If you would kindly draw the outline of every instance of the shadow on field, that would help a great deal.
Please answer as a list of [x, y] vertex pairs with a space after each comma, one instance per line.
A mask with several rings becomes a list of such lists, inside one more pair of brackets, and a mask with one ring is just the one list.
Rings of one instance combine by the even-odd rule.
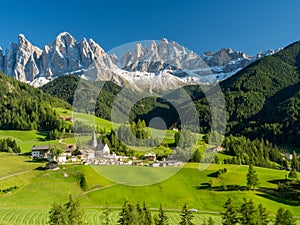
[[194, 187], [198, 190], [202, 190], [219, 191], [247, 191], [248, 189], [248, 187], [247, 186], [235, 185], [230, 185], [216, 186], [212, 186], [208, 183], [201, 183], [200, 186], [198, 186]]
[[256, 195], [270, 200], [275, 201], [279, 203], [280, 203], [291, 206], [300, 206], [300, 201], [283, 198], [269, 194], [265, 193], [256, 193]]

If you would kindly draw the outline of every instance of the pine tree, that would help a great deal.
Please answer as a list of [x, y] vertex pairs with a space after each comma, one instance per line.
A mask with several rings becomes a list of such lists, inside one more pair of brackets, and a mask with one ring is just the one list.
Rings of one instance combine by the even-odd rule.
[[252, 190], [256, 190], [254, 189], [258, 186], [259, 182], [258, 176], [253, 166], [254, 165], [250, 165], [248, 171], [248, 172], [246, 176], [247, 182], [247, 186], [249, 189], [252, 188]]
[[123, 205], [122, 210], [122, 212], [120, 214], [120, 219], [118, 221], [119, 224], [122, 225], [130, 225], [130, 223], [132, 215], [133, 208], [131, 204], [128, 200], [126, 200]]
[[214, 221], [210, 216], [208, 220], [208, 225], [215, 225], [215, 222]]
[[154, 217], [154, 219], [155, 225], [167, 225], [169, 224], [168, 219], [168, 217], [166, 216], [164, 211], [162, 207], [162, 204], [160, 204], [159, 213], [158, 215]]
[[257, 225], [267, 225], [269, 223], [267, 211], [265, 207], [261, 204], [258, 205], [258, 210]]
[[141, 224], [146, 225], [151, 225], [152, 223], [152, 217], [151, 213], [148, 208], [146, 204], [146, 202], [143, 203], [142, 213], [142, 217], [143, 223]]
[[237, 211], [230, 197], [226, 202], [224, 206], [225, 211], [226, 212], [222, 213], [222, 224], [225, 225], [233, 225], [237, 224], [238, 220], [237, 215]]
[[102, 225], [110, 225], [110, 221], [111, 222], [109, 217], [111, 212], [112, 211], [108, 208], [108, 204], [107, 201], [102, 215], [103, 219], [102, 217]]
[[274, 225], [296, 225], [296, 222], [292, 215], [290, 211], [288, 210], [285, 211], [283, 208], [279, 208], [277, 212], [276, 219]]
[[299, 171], [300, 167], [300, 165], [298, 157], [295, 151], [293, 151], [291, 164], [292, 170], [294, 170]]
[[49, 212], [49, 220], [48, 224], [53, 225], [63, 225], [67, 224], [65, 212], [65, 210], [63, 206], [59, 204], [54, 204]]
[[241, 207], [240, 211], [241, 215], [240, 222], [241, 225], [254, 225], [256, 224], [256, 220], [257, 216], [256, 213], [256, 209], [255, 209], [253, 201], [251, 199], [248, 203], [244, 197], [244, 202]]
[[202, 225], [215, 225], [215, 222], [214, 221], [210, 216], [207, 222], [205, 219], [204, 222], [203, 221]]
[[52, 208], [49, 212], [49, 222], [47, 222], [51, 225], [84, 225], [85, 223], [84, 212], [78, 201], [73, 199], [71, 195], [69, 198], [69, 203], [68, 201], [65, 205], [55, 204], [54, 204]]
[[80, 205], [79, 201], [75, 200], [74, 200], [72, 196], [69, 197], [69, 202], [65, 204], [66, 210], [67, 211], [69, 224], [76, 225], [81, 225], [85, 224], [84, 219], [84, 212], [81, 206]]
[[187, 209], [187, 205], [185, 204], [182, 209], [182, 212], [180, 218], [181, 216], [181, 220], [179, 224], [182, 225], [193, 225], [192, 220], [194, 216], [193, 217], [192, 212]]

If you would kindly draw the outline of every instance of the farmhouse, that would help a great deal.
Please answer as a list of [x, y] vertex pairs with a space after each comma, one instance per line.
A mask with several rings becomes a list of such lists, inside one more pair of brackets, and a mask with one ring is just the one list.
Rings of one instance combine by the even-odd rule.
[[50, 149], [50, 145], [46, 145], [42, 146], [34, 146], [31, 148], [32, 152], [32, 158], [45, 159], [50, 159], [51, 157]]
[[95, 151], [93, 150], [81, 150], [80, 153], [81, 154], [77, 156], [82, 160], [90, 160], [95, 159]]
[[76, 145], [67, 145], [67, 146], [64, 150], [65, 155], [67, 156], [71, 156], [74, 150], [75, 151], [77, 147]]
[[145, 158], [151, 160], [155, 161], [156, 159], [156, 154], [152, 152], [145, 154]]

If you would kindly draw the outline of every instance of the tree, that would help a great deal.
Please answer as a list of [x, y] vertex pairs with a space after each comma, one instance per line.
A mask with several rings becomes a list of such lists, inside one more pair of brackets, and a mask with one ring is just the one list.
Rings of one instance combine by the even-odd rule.
[[75, 201], [71, 195], [69, 198], [69, 202], [63, 205], [59, 204], [54, 204], [49, 212], [49, 222], [47, 222], [51, 225], [84, 225], [85, 223], [84, 213], [83, 209], [80, 204], [76, 199]]
[[279, 208], [276, 215], [276, 219], [274, 225], [296, 225], [296, 221], [293, 217], [290, 211], [288, 210], [284, 210], [283, 208]]
[[181, 218], [181, 220], [179, 224], [182, 225], [193, 225], [192, 220], [194, 216], [193, 217], [192, 212], [187, 209], [187, 205], [185, 203], [182, 209], [182, 212], [180, 216]]
[[169, 224], [168, 219], [168, 217], [166, 216], [164, 211], [162, 207], [162, 204], [160, 204], [159, 213], [158, 215], [154, 217], [154, 221], [155, 225], [167, 225]]
[[50, 211], [49, 212], [49, 222], [47, 222], [51, 225], [63, 225], [67, 224], [65, 212], [65, 208], [62, 205], [58, 204], [53, 204], [53, 205]]
[[297, 180], [298, 178], [297, 172], [295, 170], [291, 170], [288, 176], [289, 178]]
[[151, 213], [148, 208], [146, 204], [146, 202], [143, 203], [142, 214], [140, 215], [141, 219], [142, 224], [141, 222], [141, 224], [146, 225], [151, 225], [152, 223], [152, 217]]
[[204, 222], [203, 221], [202, 225], [215, 225], [215, 222], [214, 221], [210, 216], [207, 222], [205, 219]]
[[229, 198], [226, 202], [224, 206], [225, 211], [226, 212], [222, 213], [222, 224], [225, 225], [233, 225], [237, 224], [238, 220], [237, 215], [237, 211], [235, 207], [231, 198]]
[[300, 165], [298, 157], [295, 151], [293, 151], [291, 164], [292, 170], [294, 170], [299, 171], [300, 167]]
[[122, 225], [130, 225], [130, 223], [132, 215], [133, 208], [131, 203], [127, 200], [125, 200], [125, 201], [122, 208], [122, 212], [120, 213], [120, 217], [118, 221], [119, 224]]
[[56, 147], [51, 147], [50, 151], [51, 153], [52, 158], [56, 161], [58, 161], [58, 157], [63, 153], [62, 149], [59, 148], [55, 146]]
[[241, 225], [254, 225], [256, 224], [256, 220], [257, 216], [256, 213], [256, 209], [255, 209], [253, 201], [251, 200], [247, 202], [247, 201], [244, 197], [244, 202], [241, 207], [240, 211], [241, 215], [240, 222]]
[[257, 225], [267, 225], [269, 223], [267, 211], [265, 207], [261, 204], [259, 204], [258, 207]]
[[254, 168], [251, 163], [251, 165], [249, 167], [248, 172], [246, 176], [247, 182], [247, 186], [249, 189], [252, 188], [252, 190], [256, 190], [254, 189], [258, 186], [259, 182], [258, 176]]
[[84, 216], [84, 212], [83, 209], [80, 204], [78, 200], [74, 200], [72, 196], [69, 197], [69, 202], [65, 204], [65, 206], [67, 213], [67, 217], [70, 225], [81, 225], [85, 224], [84, 220], [85, 220]]
[[102, 223], [100, 224], [105, 225], [110, 225], [111, 220], [110, 220], [109, 216], [110, 216], [111, 211], [108, 207], [108, 203], [106, 201], [106, 204], [104, 210], [102, 214]]

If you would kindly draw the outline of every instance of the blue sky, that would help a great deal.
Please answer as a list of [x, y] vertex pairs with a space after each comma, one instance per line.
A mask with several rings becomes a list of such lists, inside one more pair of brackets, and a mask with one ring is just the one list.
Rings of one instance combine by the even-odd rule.
[[40, 47], [47, 43], [52, 42], [61, 31], [69, 31], [78, 41], [83, 37], [91, 37], [102, 46], [106, 51], [126, 43], [140, 40], [159, 39], [164, 37], [173, 40], [198, 53], [206, 51], [215, 51], [223, 47], [230, 47], [236, 50], [244, 51], [249, 54], [254, 54], [261, 50], [281, 47], [300, 39], [300, 1], [296, 0], [283, 1], [279, 0], [253, 0], [249, 1], [231, 0], [195, 0], [171, 1], [157, 0], [121, 1], [105, 0], [66, 1], [62, 0], [16, 1], [1, 1], [1, 26], [0, 45], [5, 49], [10, 41], [16, 42], [18, 33], [23, 33], [34, 44]]

